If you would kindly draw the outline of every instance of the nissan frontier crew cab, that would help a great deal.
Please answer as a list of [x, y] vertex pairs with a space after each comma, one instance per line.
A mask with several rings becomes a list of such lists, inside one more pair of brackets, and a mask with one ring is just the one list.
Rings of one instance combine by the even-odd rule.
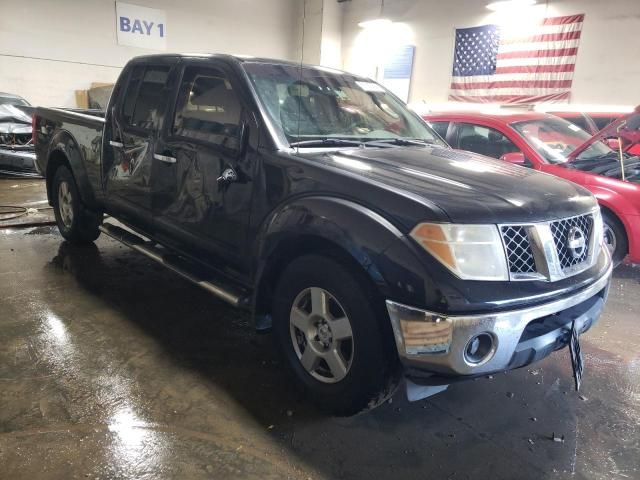
[[454, 151], [417, 116], [378, 83], [344, 72], [275, 60], [216, 55], [153, 55], [133, 59], [126, 65], [114, 89], [104, 117], [38, 107], [33, 122], [38, 165], [46, 175], [47, 193], [63, 238], [74, 243], [93, 242], [101, 232], [124, 243], [235, 306], [251, 311], [258, 329], [272, 329], [293, 376], [320, 406], [338, 414], [352, 414], [383, 402], [403, 380], [412, 399], [427, 395], [455, 381], [526, 366], [573, 342], [597, 321], [606, 299], [611, 271], [610, 253], [602, 245], [602, 220], [596, 200], [588, 191], [568, 181], [474, 154]]

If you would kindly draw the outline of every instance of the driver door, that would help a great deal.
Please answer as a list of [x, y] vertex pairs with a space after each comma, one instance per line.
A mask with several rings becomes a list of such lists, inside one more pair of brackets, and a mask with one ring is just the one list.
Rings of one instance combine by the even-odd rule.
[[152, 165], [154, 226], [158, 234], [182, 249], [194, 253], [201, 259], [214, 266], [224, 265], [238, 271], [245, 271], [248, 267], [246, 249], [252, 187], [252, 160], [244, 147], [248, 132], [247, 110], [244, 106], [235, 79], [222, 62], [185, 61], [182, 67], [175, 108], [167, 122], [156, 150], [157, 158]]

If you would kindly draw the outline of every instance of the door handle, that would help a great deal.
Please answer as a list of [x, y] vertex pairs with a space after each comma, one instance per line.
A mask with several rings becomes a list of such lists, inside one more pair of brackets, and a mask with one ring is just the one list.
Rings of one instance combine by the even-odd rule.
[[153, 154], [154, 159], [167, 163], [172, 164], [173, 164], [177, 161], [175, 157], [168, 156], [157, 154]]
[[110, 139], [109, 143], [112, 147], [117, 148], [123, 148], [124, 146], [125, 145], [121, 142], [119, 142], [111, 140]]
[[238, 176], [234, 169], [229, 167], [230, 168], [226, 168], [222, 173], [221, 176], [217, 178], [217, 182], [220, 184], [228, 184], [237, 181], [238, 177]]

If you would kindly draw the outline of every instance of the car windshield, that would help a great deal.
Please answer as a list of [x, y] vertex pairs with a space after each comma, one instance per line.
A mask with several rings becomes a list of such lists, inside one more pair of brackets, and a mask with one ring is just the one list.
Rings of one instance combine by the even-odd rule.
[[29, 103], [25, 100], [19, 97], [9, 96], [1, 96], [0, 94], [0, 105], [7, 104], [11, 105], [24, 106], [29, 106]]
[[291, 146], [306, 147], [328, 147], [345, 146], [378, 141], [376, 147], [388, 146], [394, 143], [401, 145], [431, 143], [446, 146], [445, 142], [421, 119], [381, 86], [376, 83], [328, 68], [246, 62], [243, 65], [251, 80], [259, 98], [273, 123]]
[[[571, 153], [591, 138], [591, 135], [568, 121], [558, 118], [546, 118], [520, 122], [511, 124], [539, 154], [549, 163], [563, 163], [568, 161]], [[587, 160], [605, 157], [616, 152], [600, 141], [596, 141], [579, 154], [576, 160]]]

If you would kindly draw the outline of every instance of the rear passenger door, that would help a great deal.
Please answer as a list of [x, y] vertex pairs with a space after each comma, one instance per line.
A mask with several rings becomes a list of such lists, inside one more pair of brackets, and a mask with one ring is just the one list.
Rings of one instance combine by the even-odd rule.
[[118, 93], [119, 97], [112, 107], [112, 111], [107, 114], [105, 129], [105, 141], [103, 159], [103, 178], [109, 209], [120, 216], [123, 220], [145, 229], [152, 229], [152, 211], [151, 170], [158, 133], [167, 108], [167, 101], [172, 88], [173, 69], [176, 62], [169, 59], [161, 63], [132, 65], [122, 91]]
[[186, 60], [183, 65], [174, 109], [163, 131], [163, 138], [156, 151], [162, 157], [153, 164], [154, 188], [154, 226], [166, 241], [192, 253], [213, 266], [225, 265], [241, 271], [246, 265], [245, 249], [250, 210], [253, 164], [245, 153], [249, 109], [245, 107], [239, 89], [239, 83], [225, 63], [210, 59], [205, 62]]

